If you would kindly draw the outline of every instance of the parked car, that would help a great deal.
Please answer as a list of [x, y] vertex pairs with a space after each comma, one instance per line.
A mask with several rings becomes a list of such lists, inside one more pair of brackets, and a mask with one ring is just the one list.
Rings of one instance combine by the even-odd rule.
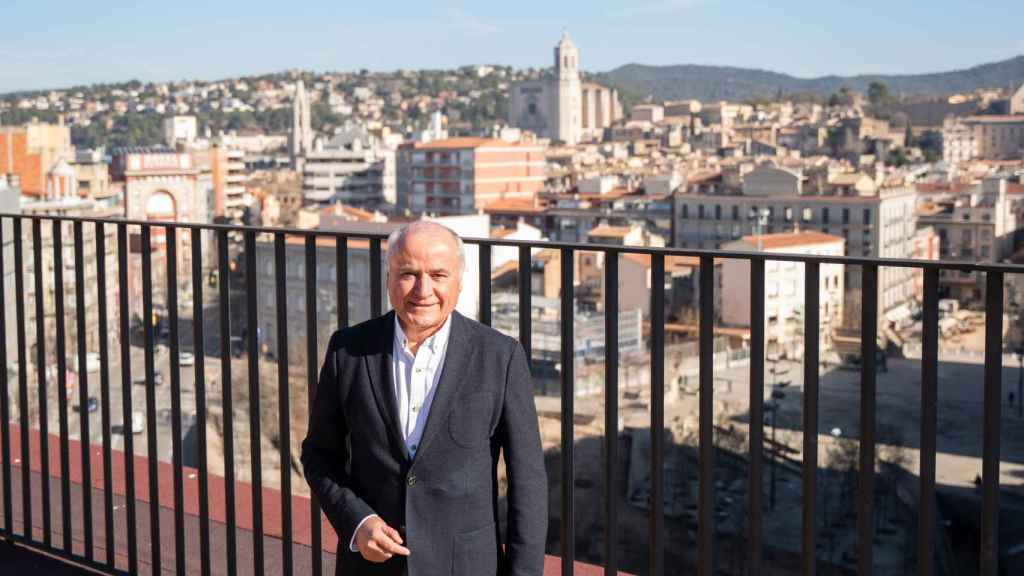
[[[142, 376], [138, 376], [133, 379], [133, 384], [136, 385], [143, 386], [147, 384], [146, 378], [143, 374]], [[154, 372], [154, 384], [159, 386], [163, 384], [163, 376], [161, 372]]]

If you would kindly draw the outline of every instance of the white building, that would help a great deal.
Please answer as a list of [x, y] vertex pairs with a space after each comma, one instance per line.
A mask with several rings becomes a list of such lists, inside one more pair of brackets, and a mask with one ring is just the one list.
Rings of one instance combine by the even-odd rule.
[[[683, 248], [714, 249], [747, 235], [791, 232], [797, 229], [835, 235], [845, 239], [846, 255], [880, 258], [912, 258], [916, 225], [916, 191], [906, 187], [884, 187], [867, 191], [860, 189], [857, 178], [843, 178], [823, 187], [821, 193], [807, 193], [805, 176], [789, 170], [761, 167], [745, 175], [741, 193], [687, 193], [674, 196], [674, 245]], [[879, 270], [878, 304], [880, 321], [903, 322], [913, 313], [910, 307], [914, 289], [914, 270], [907, 268], [886, 267]], [[845, 324], [850, 327], [860, 326], [860, 268], [851, 266], [846, 278]]]
[[376, 208], [386, 203], [393, 204], [396, 198], [396, 151], [385, 146], [372, 136], [363, 127], [350, 127], [324, 143], [318, 142], [314, 150], [306, 153], [302, 168], [302, 188], [304, 203], [325, 205], [339, 202], [363, 208]]
[[[804, 337], [803, 326], [805, 295], [805, 264], [768, 259], [765, 263], [765, 290], [764, 299], [766, 356], [771, 357], [784, 356], [797, 359], [802, 353]], [[822, 256], [843, 256], [846, 242], [841, 237], [815, 232], [797, 232], [774, 234], [745, 236], [739, 240], [722, 244], [724, 250], [757, 251], [773, 254], [810, 254]], [[722, 265], [722, 320], [725, 325], [749, 327], [750, 323], [750, 261], [737, 259], [724, 259]], [[844, 292], [844, 266], [839, 264], [822, 264], [819, 268], [819, 314], [821, 330], [820, 348], [827, 350], [831, 345], [831, 330], [839, 326], [843, 318]]]
[[[1016, 232], [1019, 226], [1020, 201], [1007, 194], [1008, 181], [1001, 177], [991, 177], [985, 179], [980, 185], [966, 193], [956, 194], [922, 203], [918, 208], [918, 221], [921, 226], [932, 226], [939, 237], [939, 258], [945, 260], [960, 260], [976, 262], [1000, 262], [1010, 257], [1014, 251]], [[981, 302], [984, 296], [984, 275], [954, 270], [943, 270], [940, 277], [941, 286], [949, 291], [950, 296], [964, 302]]]
[[163, 125], [165, 142], [170, 148], [176, 148], [179, 144], [188, 145], [195, 141], [198, 135], [197, 120], [196, 116], [172, 116], [164, 119]]
[[555, 64], [552, 76], [540, 79], [516, 83], [510, 88], [509, 121], [514, 126], [531, 131], [543, 138], [548, 138], [571, 145], [576, 144], [585, 139], [599, 138], [605, 129], [622, 115], [616, 92], [592, 83], [583, 84], [580, 77], [578, 49], [565, 33], [554, 49]]
[[974, 129], [954, 118], [948, 118], [944, 123], [942, 133], [943, 157], [944, 162], [950, 166], [976, 159], [981, 155]]

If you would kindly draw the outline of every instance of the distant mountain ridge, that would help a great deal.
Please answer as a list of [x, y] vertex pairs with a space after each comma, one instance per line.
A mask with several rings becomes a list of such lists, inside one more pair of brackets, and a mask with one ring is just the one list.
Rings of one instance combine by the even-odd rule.
[[833, 75], [807, 79], [765, 70], [687, 64], [683, 65], [653, 66], [631, 63], [597, 75], [597, 79], [642, 96], [652, 95], [657, 100], [695, 99], [704, 100], [742, 100], [760, 97], [773, 97], [778, 94], [811, 93], [827, 96], [836, 92], [844, 86], [863, 93], [873, 81], [885, 82], [891, 93], [912, 96], [940, 96], [982, 88], [1017, 86], [1024, 82], [1024, 54], [1006, 60], [984, 64], [961, 70], [922, 74], [894, 75], [861, 75], [845, 77]]

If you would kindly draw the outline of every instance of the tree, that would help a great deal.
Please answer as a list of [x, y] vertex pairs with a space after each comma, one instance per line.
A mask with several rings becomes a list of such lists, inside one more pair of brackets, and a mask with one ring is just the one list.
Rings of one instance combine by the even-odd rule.
[[872, 106], [881, 107], [889, 104], [892, 98], [888, 88], [885, 83], [878, 81], [874, 81], [870, 83], [868, 90], [868, 98]]

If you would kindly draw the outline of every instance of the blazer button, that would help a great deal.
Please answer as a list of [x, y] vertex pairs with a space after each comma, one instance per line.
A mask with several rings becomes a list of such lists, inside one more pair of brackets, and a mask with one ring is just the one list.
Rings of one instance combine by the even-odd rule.
[[409, 476], [407, 480], [408, 486], [412, 487], [416, 484], [417, 480], [417, 479], [415, 475], [409, 475]]

